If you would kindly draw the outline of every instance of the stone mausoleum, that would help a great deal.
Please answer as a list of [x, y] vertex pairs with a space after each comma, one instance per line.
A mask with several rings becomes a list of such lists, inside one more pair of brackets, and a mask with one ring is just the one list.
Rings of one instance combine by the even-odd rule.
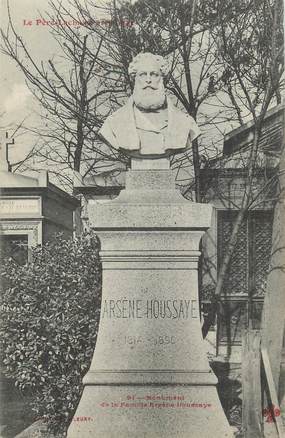
[[80, 207], [80, 201], [57, 187], [48, 180], [48, 173], [44, 171], [39, 173], [37, 177], [32, 177], [10, 172], [8, 165], [2, 164], [2, 168], [0, 168], [0, 227], [1, 249], [3, 255], [15, 257], [19, 261], [24, 262], [29, 256], [29, 250], [34, 246], [45, 243], [55, 234], [61, 232], [64, 236], [69, 237], [73, 236], [74, 226], [73, 218], [75, 210]]
[[[222, 292], [222, 305], [218, 314], [215, 324], [212, 328], [212, 352], [217, 356], [227, 358], [234, 362], [239, 362], [241, 353], [242, 329], [250, 326], [254, 329], [260, 329], [263, 303], [266, 290], [266, 282], [270, 258], [273, 215], [278, 183], [278, 167], [285, 127], [284, 118], [284, 105], [280, 105], [268, 111], [263, 125], [256, 164], [252, 192], [252, 201], [245, 220], [240, 228], [236, 247]], [[225, 136], [222, 157], [210, 161], [207, 166], [201, 170], [203, 202], [210, 202], [214, 207], [211, 226], [203, 243], [203, 260], [201, 272], [201, 292], [205, 316], [212, 295], [214, 291], [218, 272], [229, 241], [234, 220], [238, 212], [244, 194], [246, 173], [245, 165], [253, 139], [254, 123], [250, 122], [245, 125], [230, 132]]]

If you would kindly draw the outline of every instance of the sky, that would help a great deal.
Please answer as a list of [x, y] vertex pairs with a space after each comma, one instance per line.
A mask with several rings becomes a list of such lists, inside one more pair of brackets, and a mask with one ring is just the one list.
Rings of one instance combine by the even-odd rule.
[[[6, 129], [12, 124], [17, 124], [26, 118], [26, 123], [33, 122], [35, 117], [33, 114], [33, 101], [32, 96], [25, 83], [24, 76], [14, 61], [0, 53], [0, 74], [1, 86], [0, 91], [1, 113], [4, 111], [4, 117], [1, 117], [1, 142]], [[33, 23], [40, 15], [40, 9], [44, 11], [48, 5], [48, 0], [10, 0], [10, 12], [16, 30], [26, 43], [35, 58], [48, 59], [55, 50], [55, 45], [46, 27], [33, 25], [31, 26], [24, 25], [24, 20], [33, 20]], [[30, 149], [31, 138], [27, 135], [24, 137], [18, 137], [14, 146], [10, 147], [10, 161], [13, 162], [23, 157]], [[7, 6], [6, 0], [0, 0], [1, 4], [1, 28], [6, 30], [8, 21]], [[14, 130], [8, 129], [10, 134]]]
[[[3, 114], [0, 120], [0, 138], [2, 143], [5, 136], [5, 132], [7, 129], [10, 135], [14, 132], [10, 125], [21, 123], [25, 118], [25, 123], [33, 125], [37, 119], [34, 113], [35, 107], [35, 103], [31, 94], [25, 82], [24, 76], [13, 60], [1, 53], [0, 54], [0, 114]], [[49, 26], [44, 24], [43, 19], [48, 20], [49, 0], [9, 0], [10, 12], [14, 26], [18, 34], [22, 37], [34, 58], [38, 60], [46, 61], [56, 53], [57, 49], [57, 44], [51, 36], [49, 32]], [[24, 157], [30, 151], [33, 140], [29, 134], [26, 134], [15, 138], [15, 145], [10, 147], [9, 156], [10, 163], [16, 162]], [[0, 0], [0, 6], [1, 28], [6, 31], [8, 22], [7, 4], [7, 0]], [[62, 0], [63, 4], [68, 4], [68, 0]]]

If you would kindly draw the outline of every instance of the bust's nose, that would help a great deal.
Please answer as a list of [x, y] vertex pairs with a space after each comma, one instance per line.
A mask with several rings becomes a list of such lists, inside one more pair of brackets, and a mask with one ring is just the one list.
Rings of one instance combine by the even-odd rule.
[[151, 73], [147, 73], [146, 78], [145, 79], [146, 83], [150, 84], [152, 82], [152, 78], [150, 74]]

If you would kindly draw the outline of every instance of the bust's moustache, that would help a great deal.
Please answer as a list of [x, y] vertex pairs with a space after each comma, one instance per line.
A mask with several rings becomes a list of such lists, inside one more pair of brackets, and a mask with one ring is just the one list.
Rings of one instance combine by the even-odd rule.
[[148, 85], [143, 87], [142, 88], [142, 89], [146, 89], [149, 88], [153, 90], [157, 90], [158, 88], [159, 87], [150, 86], [152, 85]]

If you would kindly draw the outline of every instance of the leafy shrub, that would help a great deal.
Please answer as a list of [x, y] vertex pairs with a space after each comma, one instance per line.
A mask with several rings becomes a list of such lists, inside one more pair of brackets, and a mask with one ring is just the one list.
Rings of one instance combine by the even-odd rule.
[[23, 392], [33, 396], [32, 408], [37, 416], [47, 422], [51, 430], [58, 433], [63, 433], [74, 412], [82, 390], [82, 377], [89, 368], [96, 339], [100, 308], [100, 267], [98, 259], [98, 243], [94, 237], [85, 236], [77, 240], [64, 240], [62, 236], [57, 236], [53, 241], [34, 249], [32, 253], [32, 261], [23, 266], [16, 263], [11, 259], [4, 261], [1, 270], [1, 317], [2, 321], [0, 329], [2, 359], [6, 376], [15, 380], [15, 385]]

